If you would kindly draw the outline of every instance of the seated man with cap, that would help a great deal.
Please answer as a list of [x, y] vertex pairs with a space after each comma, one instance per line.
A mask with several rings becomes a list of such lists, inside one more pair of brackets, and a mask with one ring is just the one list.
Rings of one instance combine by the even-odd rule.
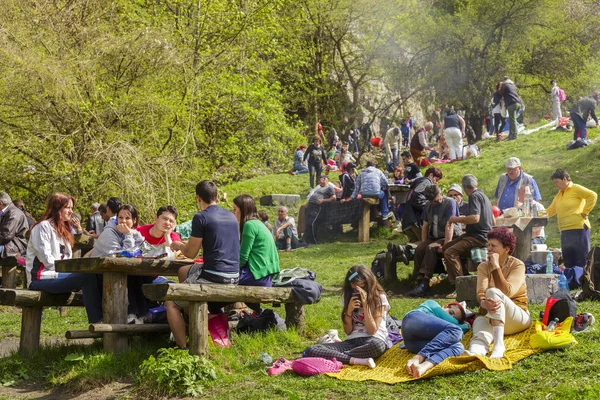
[[463, 194], [462, 187], [458, 184], [454, 183], [450, 185], [450, 186], [447, 192], [447, 196], [454, 199], [458, 205], [459, 215], [467, 215], [469, 208], [468, 202], [463, 200]]
[[523, 172], [519, 158], [515, 157], [510, 157], [505, 165], [507, 173], [500, 176], [495, 193], [496, 203], [503, 212], [506, 208], [517, 207], [519, 203], [523, 203], [524, 195], [526, 186], [530, 186], [534, 201], [541, 201], [541, 196], [536, 181], [532, 176]]

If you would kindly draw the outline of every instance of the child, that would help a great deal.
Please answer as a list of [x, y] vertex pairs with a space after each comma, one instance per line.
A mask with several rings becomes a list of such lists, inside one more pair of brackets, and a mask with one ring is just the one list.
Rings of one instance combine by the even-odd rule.
[[269, 220], [268, 214], [264, 210], [260, 210], [259, 212], [258, 210], [258, 218], [267, 228], [270, 232], [273, 232], [273, 228], [272, 224], [270, 224], [268, 220]]
[[404, 147], [409, 147], [409, 143], [410, 127], [407, 121], [402, 119], [401, 124], [402, 145]]
[[465, 322], [466, 314], [464, 307], [460, 303], [452, 302], [442, 307], [433, 300], [427, 300], [415, 309], [405, 315], [402, 322], [402, 333], [407, 351], [418, 354], [410, 359], [407, 364], [408, 374], [415, 378], [420, 378], [425, 372], [449, 357], [461, 355], [464, 351], [464, 347], [460, 341], [463, 337], [463, 332], [468, 331], [469, 327]]
[[343, 309], [341, 318], [347, 338], [341, 342], [314, 345], [305, 350], [304, 356], [311, 357], [321, 357], [329, 359], [335, 359], [345, 364], [358, 365], [364, 365], [375, 369], [374, 359], [383, 354], [388, 347], [386, 320], [387, 313], [390, 308], [385, 292], [371, 271], [363, 265], [355, 265], [349, 269], [344, 280], [342, 301]]

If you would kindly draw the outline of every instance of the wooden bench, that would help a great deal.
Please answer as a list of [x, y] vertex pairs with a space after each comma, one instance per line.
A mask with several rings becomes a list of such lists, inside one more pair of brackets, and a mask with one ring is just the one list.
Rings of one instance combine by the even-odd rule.
[[12, 289], [2, 288], [0, 291], [0, 305], [19, 307], [22, 309], [22, 316], [20, 340], [19, 352], [27, 357], [31, 355], [40, 347], [40, 336], [41, 322], [43, 307], [60, 306], [83, 306], [83, 300], [80, 293], [74, 293], [52, 294], [38, 291], [23, 289]]
[[209, 284], [180, 284], [166, 283], [164, 284], [144, 284], [143, 289], [144, 294], [149, 300], [159, 301], [172, 300], [189, 302], [189, 319], [190, 353], [197, 355], [206, 355], [208, 348], [208, 309], [207, 302], [221, 302], [232, 303], [236, 302], [285, 304], [286, 314], [286, 325], [296, 327], [300, 334], [303, 334], [305, 320], [304, 305], [298, 301], [291, 288], [259, 287]]

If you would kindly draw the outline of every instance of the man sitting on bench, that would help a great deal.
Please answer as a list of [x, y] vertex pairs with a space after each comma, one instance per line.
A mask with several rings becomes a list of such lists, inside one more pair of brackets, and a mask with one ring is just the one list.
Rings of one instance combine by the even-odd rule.
[[[184, 283], [197, 284], [237, 284], [239, 279], [239, 259], [240, 253], [239, 230], [238, 222], [234, 214], [217, 205], [217, 185], [211, 181], [203, 180], [196, 185], [196, 199], [201, 211], [194, 216], [192, 223], [192, 229], [190, 239], [185, 244], [179, 241], [173, 241], [170, 248], [175, 251], [180, 250], [187, 258], [196, 258], [200, 249], [202, 249], [204, 261], [203, 265], [198, 263], [180, 268], [178, 272], [179, 281]], [[182, 302], [165, 301], [168, 322], [177, 346], [186, 349], [185, 321], [180, 309], [188, 306]], [[209, 313], [219, 313], [221, 305], [217, 303], [208, 303]]]
[[5, 192], [0, 192], [0, 258], [5, 258], [18, 255], [25, 252], [27, 246], [27, 242], [25, 235], [29, 228], [26, 216], [21, 210], [14, 206], [11, 197]]

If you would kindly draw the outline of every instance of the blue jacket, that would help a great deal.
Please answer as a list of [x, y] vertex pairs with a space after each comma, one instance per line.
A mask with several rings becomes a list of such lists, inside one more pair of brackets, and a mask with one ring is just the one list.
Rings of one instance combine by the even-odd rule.
[[355, 182], [355, 187], [352, 195], [353, 200], [360, 194], [378, 194], [381, 190], [382, 186], [387, 186], [387, 179], [382, 171], [373, 166], [363, 169], [358, 176]]

